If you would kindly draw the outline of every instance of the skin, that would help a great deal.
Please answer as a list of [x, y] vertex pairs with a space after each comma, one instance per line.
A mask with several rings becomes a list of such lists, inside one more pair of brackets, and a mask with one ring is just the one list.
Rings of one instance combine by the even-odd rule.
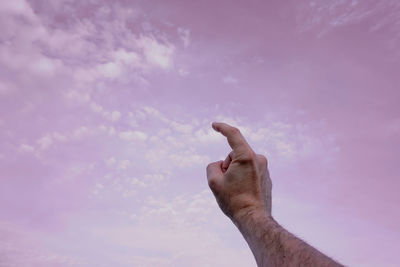
[[343, 266], [287, 231], [275, 221], [271, 214], [272, 200], [271, 194], [272, 184], [268, 169], [268, 162], [265, 156], [257, 154], [254, 152], [238, 129], [227, 124], [214, 122], [212, 125], [213, 129], [225, 136], [232, 150], [224, 161], [211, 162], [207, 167], [207, 178], [209, 186], [213, 193], [219, 206], [224, 214], [229, 217], [243, 235], [251, 250], [259, 267], [292, 266]]

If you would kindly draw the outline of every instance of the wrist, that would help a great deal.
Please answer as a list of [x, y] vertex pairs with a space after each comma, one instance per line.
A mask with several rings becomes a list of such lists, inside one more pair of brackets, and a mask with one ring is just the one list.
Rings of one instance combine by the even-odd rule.
[[268, 214], [266, 210], [263, 206], [255, 207], [251, 206], [253, 207], [250, 207], [244, 208], [240, 210], [233, 215], [232, 220], [238, 226], [245, 223], [249, 221], [254, 221], [254, 220], [258, 221], [260, 220], [270, 222], [274, 221], [271, 215]]

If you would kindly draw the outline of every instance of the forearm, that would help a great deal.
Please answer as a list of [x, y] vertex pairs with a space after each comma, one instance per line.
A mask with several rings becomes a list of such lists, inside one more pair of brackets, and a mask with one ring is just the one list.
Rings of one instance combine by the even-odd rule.
[[323, 254], [300, 239], [291, 234], [282, 227], [271, 217], [262, 211], [257, 210], [255, 211], [247, 211], [234, 218], [233, 221], [243, 235], [254, 255], [257, 263], [258, 267], [293, 266], [343, 266]]

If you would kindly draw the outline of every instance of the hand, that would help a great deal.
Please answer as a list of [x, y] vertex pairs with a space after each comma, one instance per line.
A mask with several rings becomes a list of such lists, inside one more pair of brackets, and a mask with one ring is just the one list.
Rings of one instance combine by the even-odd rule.
[[235, 221], [250, 212], [258, 211], [262, 210], [267, 216], [271, 216], [271, 193], [272, 185], [267, 166], [267, 160], [265, 156], [256, 154], [249, 145], [238, 129], [225, 123], [217, 123], [213, 122], [212, 126], [215, 130], [226, 136], [229, 144], [232, 150], [224, 161], [219, 161], [211, 163], [207, 166], [207, 177], [209, 186], [217, 200], [219, 206], [224, 213], [230, 218]]

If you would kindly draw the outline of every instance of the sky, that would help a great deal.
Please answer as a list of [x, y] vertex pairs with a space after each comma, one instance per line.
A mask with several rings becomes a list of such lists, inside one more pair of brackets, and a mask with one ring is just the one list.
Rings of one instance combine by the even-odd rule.
[[142, 266], [256, 266], [251, 251], [235, 226], [219, 209], [207, 184], [206, 167], [208, 163], [223, 159], [230, 151], [227, 141], [210, 127], [213, 121], [227, 122], [239, 128], [255, 152], [267, 156], [273, 185], [273, 216], [285, 228], [329, 256], [348, 266], [398, 266], [400, 211], [399, 207], [400, 95], [400, 3], [396, 0], [374, 0], [226, 1], [60, 0], [56, 1], [17, 0], [0, 2], [0, 267]]

